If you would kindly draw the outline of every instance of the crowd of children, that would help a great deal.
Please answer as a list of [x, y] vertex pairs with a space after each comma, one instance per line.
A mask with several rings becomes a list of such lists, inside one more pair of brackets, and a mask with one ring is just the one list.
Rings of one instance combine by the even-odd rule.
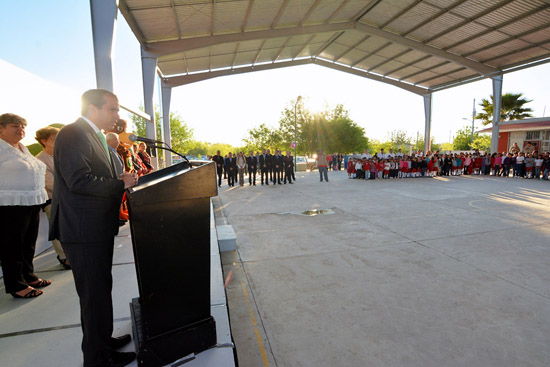
[[489, 175], [507, 177], [519, 177], [531, 179], [541, 179], [548, 180], [550, 168], [550, 156], [548, 152], [544, 154], [508, 153], [481, 154], [477, 152], [473, 153], [454, 153], [444, 154], [428, 152], [424, 155], [420, 153], [410, 155], [387, 153], [382, 151], [371, 156], [366, 150], [362, 155], [354, 154], [347, 159], [347, 171], [349, 179], [385, 179], [445, 176], [474, 175]]

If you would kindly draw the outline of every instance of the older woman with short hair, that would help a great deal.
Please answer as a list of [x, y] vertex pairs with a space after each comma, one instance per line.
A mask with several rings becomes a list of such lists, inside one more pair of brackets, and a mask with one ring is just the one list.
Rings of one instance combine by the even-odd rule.
[[[51, 200], [53, 195], [54, 177], [54, 166], [53, 151], [55, 138], [60, 129], [50, 126], [37, 130], [35, 138], [44, 149], [35, 157], [46, 165], [46, 173], [45, 180], [46, 190], [49, 200]], [[57, 255], [57, 259], [64, 268], [68, 270], [71, 269], [69, 262], [59, 241], [57, 240], [52, 240], [53, 247]], [[50, 220], [51, 214], [51, 204], [49, 203], [44, 208], [44, 212], [46, 213], [48, 220]]]
[[19, 142], [25, 137], [26, 120], [18, 115], [8, 113], [0, 115], [0, 232], [3, 238], [0, 242], [0, 260], [2, 264], [3, 276], [6, 292], [11, 294], [15, 298], [33, 298], [41, 295], [42, 291], [36, 288], [46, 287], [52, 283], [48, 280], [43, 280], [34, 274], [33, 261], [39, 225], [39, 214], [41, 206], [47, 201], [48, 197], [45, 188], [45, 180], [46, 166], [32, 155], [24, 145]]

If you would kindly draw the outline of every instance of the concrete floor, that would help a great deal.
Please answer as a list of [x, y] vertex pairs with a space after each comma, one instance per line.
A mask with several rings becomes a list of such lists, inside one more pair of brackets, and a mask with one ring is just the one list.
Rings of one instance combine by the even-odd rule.
[[[230, 275], [227, 290], [232, 330], [241, 367], [271, 366], [286, 367], [314, 366], [425, 367], [507, 367], [550, 366], [550, 184], [545, 181], [473, 176], [366, 181], [348, 179], [345, 172], [329, 172], [330, 183], [320, 183], [318, 173], [300, 173], [295, 185], [227, 187], [225, 181], [214, 204], [217, 218], [233, 225], [237, 238], [238, 251], [222, 254], [225, 278]], [[333, 209], [334, 214], [309, 217], [290, 213], [314, 209]]]

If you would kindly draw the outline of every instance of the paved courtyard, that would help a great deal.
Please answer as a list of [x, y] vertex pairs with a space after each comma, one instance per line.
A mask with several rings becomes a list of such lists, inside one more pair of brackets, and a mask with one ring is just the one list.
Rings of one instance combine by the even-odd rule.
[[[312, 366], [427, 367], [508, 367], [550, 366], [550, 184], [545, 181], [473, 176], [365, 181], [348, 179], [345, 172], [329, 172], [330, 183], [320, 183], [318, 173], [298, 173], [298, 182], [293, 185], [227, 187], [225, 182], [214, 202], [217, 219], [233, 225], [237, 238], [237, 251], [223, 254], [228, 297], [233, 334], [241, 367], [271, 366], [286, 367]], [[313, 209], [326, 209], [334, 213], [311, 216], [298, 214]]]

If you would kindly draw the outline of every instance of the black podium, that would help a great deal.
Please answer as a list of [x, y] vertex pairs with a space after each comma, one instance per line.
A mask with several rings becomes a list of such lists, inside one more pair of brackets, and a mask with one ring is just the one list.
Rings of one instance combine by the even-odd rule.
[[140, 366], [163, 366], [193, 353], [198, 353], [216, 344], [215, 322], [210, 312], [210, 197], [217, 195], [216, 169], [214, 162], [194, 163], [190, 167], [187, 161], [141, 177], [138, 186], [126, 191], [128, 203], [132, 241], [140, 297], [133, 299], [130, 305], [133, 325], [133, 333]]

